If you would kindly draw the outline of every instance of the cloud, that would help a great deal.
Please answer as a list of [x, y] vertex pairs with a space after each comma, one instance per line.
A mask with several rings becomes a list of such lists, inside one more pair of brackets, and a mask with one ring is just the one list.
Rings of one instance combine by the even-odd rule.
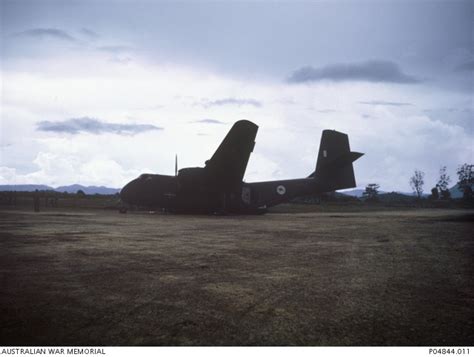
[[303, 67], [293, 72], [287, 80], [290, 83], [301, 83], [323, 81], [333, 81], [337, 82], [350, 81], [380, 82], [387, 83], [411, 84], [421, 82], [421, 80], [413, 76], [403, 73], [397, 64], [389, 61], [365, 61], [367, 62], [354, 63], [336, 64], [318, 68], [314, 68], [310, 66]]
[[142, 170], [136, 169], [125, 169], [119, 162], [119, 160], [108, 157], [100, 157], [100, 155], [90, 155], [86, 158], [81, 156], [77, 153], [73, 154], [69, 154], [49, 152], [39, 152], [34, 160], [35, 170], [25, 173], [21, 173], [15, 168], [0, 166], [0, 184], [46, 184], [54, 187], [76, 183], [86, 185], [104, 186], [104, 182], [109, 187], [122, 187], [126, 182], [140, 174]]
[[474, 61], [470, 61], [470, 62], [465, 63], [456, 67], [455, 70], [455, 71], [460, 72], [470, 71], [474, 71]]
[[81, 31], [81, 33], [85, 35], [91, 39], [96, 39], [100, 37], [100, 35], [94, 31], [87, 28], [82, 28]]
[[226, 124], [223, 122], [218, 120], [212, 119], [203, 119], [199, 120], [193, 121], [193, 123], [197, 123], [212, 124]]
[[379, 101], [376, 100], [372, 101], [361, 101], [357, 102], [360, 104], [369, 105], [375, 105], [394, 106], [409, 106], [413, 105], [411, 103], [403, 102], [397, 102], [383, 101]]
[[455, 112], [465, 112], [470, 110], [466, 108], [465, 109], [461, 109], [450, 107], [448, 108], [444, 108], [430, 109], [426, 109], [422, 110], [422, 112], [427, 113], [431, 113], [439, 111], [443, 111], [452, 113]]
[[106, 46], [100, 46], [96, 47], [96, 50], [107, 53], [111, 56], [109, 59], [110, 61], [118, 63], [126, 64], [131, 63], [132, 59], [129, 55], [133, 52], [133, 48], [129, 46], [121, 45], [108, 45]]
[[230, 98], [225, 98], [212, 101], [205, 100], [199, 104], [203, 105], [204, 107], [217, 106], [234, 105], [238, 106], [249, 105], [256, 107], [262, 107], [263, 103], [255, 99], [241, 99], [229, 97]]
[[472, 132], [472, 110], [469, 108], [442, 107], [432, 108], [421, 110], [428, 116], [433, 120], [437, 120], [451, 125], [458, 125], [464, 128], [468, 132]]
[[108, 46], [100, 46], [96, 49], [101, 51], [115, 54], [119, 53], [128, 52], [132, 50], [132, 48], [128, 46], [118, 45], [112, 45]]
[[83, 132], [95, 134], [112, 133], [122, 135], [133, 135], [147, 131], [158, 130], [163, 130], [163, 128], [148, 124], [127, 124], [105, 123], [93, 118], [85, 117], [80, 118], [74, 118], [62, 121], [50, 122], [52, 121], [42, 121], [37, 123], [37, 130], [49, 132], [76, 134]]
[[338, 112], [336, 110], [330, 109], [322, 109], [320, 110], [316, 110], [316, 112], [326, 114]]
[[77, 42], [76, 38], [75, 38], [65, 31], [59, 29], [53, 28], [33, 28], [25, 31], [14, 34], [14, 36], [24, 37], [38, 39], [50, 38], [62, 40], [70, 42]]

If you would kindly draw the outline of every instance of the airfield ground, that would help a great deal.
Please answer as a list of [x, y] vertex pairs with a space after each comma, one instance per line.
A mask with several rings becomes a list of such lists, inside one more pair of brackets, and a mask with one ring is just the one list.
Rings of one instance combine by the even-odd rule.
[[34, 214], [25, 210], [0, 210], [0, 345], [385, 345], [474, 345], [474, 210], [413, 209], [396, 211], [273, 213], [261, 216], [189, 216], [140, 213], [119, 214], [114, 211], [97, 210], [51, 210]]

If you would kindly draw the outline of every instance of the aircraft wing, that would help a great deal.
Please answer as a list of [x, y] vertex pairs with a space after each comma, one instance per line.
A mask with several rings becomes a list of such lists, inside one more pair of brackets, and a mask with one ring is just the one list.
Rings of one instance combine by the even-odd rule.
[[258, 127], [257, 125], [247, 120], [240, 120], [234, 124], [212, 157], [207, 161], [205, 166], [208, 176], [217, 187], [226, 189], [236, 187], [242, 182], [250, 155], [253, 150]]

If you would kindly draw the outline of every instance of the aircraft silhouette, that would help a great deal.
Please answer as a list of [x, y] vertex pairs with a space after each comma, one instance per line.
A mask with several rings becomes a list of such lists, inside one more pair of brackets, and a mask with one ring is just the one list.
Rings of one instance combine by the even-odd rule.
[[250, 183], [242, 182], [250, 155], [254, 148], [258, 126], [247, 120], [240, 120], [235, 123], [211, 158], [205, 162], [205, 167], [175, 168], [175, 176], [152, 174], [143, 174], [130, 182], [121, 190], [120, 196], [122, 201], [129, 205], [178, 213], [237, 213], [250, 214], [263, 213], [270, 207], [300, 196], [312, 195], [356, 186], [352, 163], [364, 154], [350, 151], [348, 135], [334, 130], [323, 130], [315, 171], [305, 178]]

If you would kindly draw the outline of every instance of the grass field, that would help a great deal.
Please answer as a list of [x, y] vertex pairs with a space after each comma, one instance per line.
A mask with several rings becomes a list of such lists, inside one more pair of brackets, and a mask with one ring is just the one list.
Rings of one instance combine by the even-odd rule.
[[96, 210], [51, 210], [34, 214], [25, 210], [0, 210], [0, 345], [351, 345], [474, 345], [474, 211], [421, 209], [354, 212], [273, 213], [261, 216], [188, 216], [139, 213], [119, 214], [114, 211]]

